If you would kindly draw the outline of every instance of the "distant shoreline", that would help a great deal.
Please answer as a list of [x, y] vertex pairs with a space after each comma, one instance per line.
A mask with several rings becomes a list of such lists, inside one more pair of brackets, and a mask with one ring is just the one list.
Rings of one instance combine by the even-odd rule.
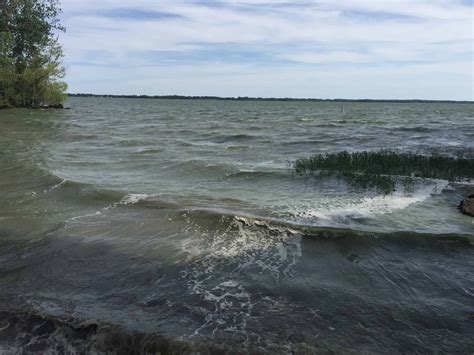
[[338, 99], [340, 98], [332, 99], [310, 98], [283, 98], [261, 97], [230, 97], [208, 96], [195, 96], [173, 95], [108, 95], [77, 93], [68, 93], [68, 97], [85, 97], [108, 98], [119, 98], [142, 99], [159, 99], [194, 100], [212, 100], [235, 101], [297, 101], [320, 102], [352, 102], [397, 103], [467, 103], [472, 104], [474, 101], [441, 100], [404, 99]]

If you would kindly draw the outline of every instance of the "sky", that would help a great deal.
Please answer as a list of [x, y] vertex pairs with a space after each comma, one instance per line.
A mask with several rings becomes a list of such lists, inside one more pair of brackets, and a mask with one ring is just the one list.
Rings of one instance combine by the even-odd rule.
[[62, 0], [62, 22], [68, 30], [59, 37], [65, 53], [66, 80], [72, 93], [116, 94], [242, 96], [265, 97], [407, 99], [431, 99], [474, 100], [474, 22], [474, 0], [312, 0], [290, 1], [269, 0], [223, 1], [192, 0], [182, 1], [158, 0]]

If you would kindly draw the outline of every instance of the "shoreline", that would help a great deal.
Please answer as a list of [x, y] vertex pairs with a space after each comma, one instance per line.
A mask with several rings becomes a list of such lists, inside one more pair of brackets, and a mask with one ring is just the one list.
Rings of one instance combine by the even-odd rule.
[[41, 110], [53, 110], [70, 109], [69, 107], [65, 107], [61, 104], [62, 105], [46, 106], [33, 107], [19, 106], [2, 106], [1, 105], [0, 110], [17, 109], [22, 109]]
[[[6, 353], [46, 351], [51, 348], [62, 351], [73, 349], [78, 352], [106, 353], [110, 352], [133, 353], [140, 351], [147, 353], [178, 353], [189, 354], [196, 353], [207, 354], [222, 353], [226, 348], [204, 342], [197, 342], [163, 334], [158, 331], [154, 332], [127, 330], [122, 326], [93, 319], [76, 318], [65, 316], [48, 315], [36, 310], [22, 310], [0, 309], [0, 315], [4, 321], [0, 323], [0, 350]], [[28, 334], [35, 341], [30, 341], [29, 337], [23, 337]]]

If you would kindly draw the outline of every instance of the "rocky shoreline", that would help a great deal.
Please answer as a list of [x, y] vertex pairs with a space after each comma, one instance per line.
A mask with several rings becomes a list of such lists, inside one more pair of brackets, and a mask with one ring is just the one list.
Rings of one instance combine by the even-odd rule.
[[126, 331], [114, 325], [104, 324], [90, 320], [61, 319], [39, 314], [24, 312], [0, 311], [0, 354], [41, 353], [51, 351], [55, 353], [119, 354], [154, 354], [158, 353], [167, 354], [221, 354], [225, 353], [224, 349], [207, 344], [197, 344], [180, 340], [170, 339], [161, 334], [150, 334], [133, 331]]
[[58, 105], [46, 105], [30, 107], [20, 106], [14, 106], [6, 105], [0, 106], [0, 109], [4, 110], [5, 109], [25, 108], [30, 109], [67, 109], [67, 107], [65, 107], [61, 104], [56, 104]]

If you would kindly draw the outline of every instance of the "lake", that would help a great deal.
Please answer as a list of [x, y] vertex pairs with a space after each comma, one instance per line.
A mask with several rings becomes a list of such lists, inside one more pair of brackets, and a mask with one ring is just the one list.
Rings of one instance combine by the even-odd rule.
[[4, 352], [41, 351], [49, 348], [91, 351], [96, 334], [116, 326], [118, 335], [107, 340], [113, 348], [125, 351], [132, 338], [138, 344], [168, 341], [237, 352], [299, 353], [356, 351], [377, 353], [420, 352], [471, 353], [474, 349], [474, 218], [461, 214], [456, 208], [463, 196], [474, 189], [472, 180], [455, 183], [429, 179], [408, 190], [399, 187], [390, 194], [355, 188], [338, 177], [295, 174], [292, 164], [297, 159], [315, 154], [386, 149], [420, 154], [471, 155], [474, 150], [474, 104], [429, 103], [179, 100], [99, 98], [69, 98], [67, 110], [0, 110], [0, 315], [0, 347]]

